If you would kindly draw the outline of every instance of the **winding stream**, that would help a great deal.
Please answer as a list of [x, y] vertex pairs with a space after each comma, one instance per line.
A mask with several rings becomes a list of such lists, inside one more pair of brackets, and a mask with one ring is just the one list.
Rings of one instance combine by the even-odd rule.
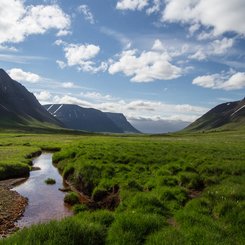
[[[53, 166], [52, 161], [52, 153], [42, 153], [40, 156], [34, 159], [33, 164], [34, 167], [39, 167], [41, 170], [31, 171], [30, 176], [25, 182], [14, 188], [14, 190], [21, 194], [23, 196], [28, 198], [28, 204], [25, 210], [23, 217], [17, 221], [16, 225], [21, 228], [22, 227], [26, 227], [34, 224], [46, 222], [50, 220], [59, 219], [72, 215], [72, 211], [65, 205], [63, 200], [66, 193], [59, 191], [59, 188], [64, 188], [63, 184], [63, 180], [57, 169]], [[56, 180], [56, 184], [52, 185], [47, 185], [44, 181], [48, 178], [52, 178]]]

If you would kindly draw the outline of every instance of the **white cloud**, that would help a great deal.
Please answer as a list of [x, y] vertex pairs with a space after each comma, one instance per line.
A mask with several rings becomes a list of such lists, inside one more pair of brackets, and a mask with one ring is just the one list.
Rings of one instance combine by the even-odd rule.
[[193, 45], [192, 49], [193, 53], [192, 53], [187, 57], [190, 59], [192, 59], [199, 60], [199, 61], [208, 59], [208, 57], [213, 56], [221, 55], [226, 54], [231, 50], [231, 48], [234, 44], [234, 39], [225, 37], [223, 38], [214, 40], [202, 46], [197, 46]]
[[30, 72], [26, 72], [21, 69], [17, 68], [13, 68], [13, 69], [7, 71], [10, 76], [12, 79], [17, 81], [24, 82], [36, 83], [40, 81], [41, 79], [42, 78], [38, 75]]
[[58, 46], [64, 45], [67, 43], [60, 39], [57, 40], [53, 43]]
[[108, 70], [110, 74], [114, 74], [119, 72], [123, 72], [127, 76], [132, 77], [130, 81], [137, 82], [150, 82], [156, 80], [169, 80], [177, 78], [182, 75], [182, 69], [170, 63], [171, 58], [166, 50], [162, 50], [163, 46], [159, 40], [156, 40], [153, 46], [153, 49], [149, 51], [144, 51], [140, 53], [136, 50], [131, 50], [123, 51], [119, 56], [119, 61], [113, 61]]
[[200, 28], [200, 24], [196, 23], [192, 24], [189, 28], [189, 32], [191, 36], [192, 35]]
[[156, 41], [155, 39], [153, 46], [152, 45], [152, 50], [158, 51], [162, 51], [166, 49], [165, 48], [162, 42], [158, 39]]
[[15, 47], [3, 45], [0, 44], [0, 51], [6, 51], [13, 52], [17, 52], [18, 51]]
[[170, 104], [164, 103], [160, 101], [148, 100], [123, 100], [114, 97], [110, 95], [104, 95], [98, 92], [85, 92], [81, 93], [79, 97], [81, 97], [89, 100], [89, 101], [76, 97], [73, 95], [58, 95], [54, 93], [50, 95], [50, 93], [46, 91], [41, 92], [36, 94], [36, 95], [42, 104], [48, 103], [55, 104], [53, 103], [64, 104], [75, 104], [83, 107], [99, 109], [99, 110], [113, 112], [122, 113], [129, 119], [140, 119], [145, 118], [153, 120], [164, 120], [185, 121], [192, 122], [205, 113], [209, 110], [208, 108], [190, 105], [191, 104]]
[[67, 57], [68, 65], [71, 66], [76, 65], [80, 65], [82, 66], [84, 62], [89, 60], [95, 57], [100, 51], [100, 47], [92, 44], [79, 45], [75, 44], [70, 44], [64, 48], [65, 54], [66, 59]]
[[65, 36], [71, 34], [71, 31], [65, 30], [59, 30], [57, 34], [55, 35], [58, 37]]
[[97, 92], [81, 92], [81, 96], [89, 99], [98, 100], [113, 100], [113, 97], [110, 95], [102, 95], [101, 93]]
[[240, 89], [245, 88], [245, 73], [243, 72], [236, 72], [238, 73], [229, 74], [231, 73], [223, 74], [215, 74], [203, 76], [199, 76], [194, 79], [192, 83], [199, 86], [206, 88], [218, 89], [229, 90], [236, 90]]
[[85, 20], [86, 20], [91, 24], [95, 24], [95, 20], [93, 15], [88, 6], [86, 5], [81, 5], [78, 7], [78, 11], [84, 16]]
[[92, 44], [69, 44], [63, 41], [59, 40], [58, 39], [55, 43], [57, 46], [62, 45], [64, 46], [64, 50], [66, 61], [66, 62], [59, 60], [56, 61], [56, 62], [62, 70], [64, 68], [67, 66], [77, 66], [79, 70], [86, 72], [96, 73], [102, 71], [102, 72], [106, 71], [108, 66], [106, 62], [102, 62], [98, 65], [92, 60], [99, 54], [100, 50], [100, 47], [96, 45]]
[[219, 35], [229, 31], [233, 31], [243, 35], [245, 35], [244, 15], [245, 11], [245, 4], [244, 0], [234, 0], [230, 1], [216, 0], [187, 0], [183, 1], [175, 0], [166, 0], [166, 6], [161, 21], [190, 23], [192, 25], [196, 23], [199, 23], [205, 26], [212, 27], [214, 28], [214, 34]]
[[15, 43], [23, 41], [27, 36], [34, 34], [43, 34], [51, 29], [55, 29], [59, 32], [68, 30], [70, 26], [70, 19], [68, 15], [63, 12], [61, 8], [57, 5], [33, 5], [25, 6], [24, 1], [20, 0], [10, 0], [6, 1], [4, 0], [0, 0], [0, 30], [5, 30], [0, 32], [0, 43], [11, 42]]
[[150, 7], [146, 9], [146, 13], [149, 15], [150, 15], [152, 14], [160, 11], [160, 8], [162, 4], [161, 0], [154, 0], [153, 3], [154, 4]]
[[34, 93], [34, 94], [39, 101], [43, 103], [43, 102], [48, 101], [52, 98], [52, 96], [50, 92], [46, 91], [42, 91], [38, 93]]
[[62, 83], [62, 87], [65, 88], [75, 88], [76, 87], [74, 83], [70, 82], [64, 82], [66, 83]]
[[60, 60], [56, 60], [56, 62], [61, 69], [63, 69], [67, 66], [65, 62]]
[[117, 3], [116, 8], [120, 10], [141, 10], [147, 6], [148, 4], [148, 0], [119, 0]]
[[58, 95], [54, 96], [53, 101], [52, 99], [52, 103], [63, 104], [74, 104], [84, 107], [91, 107], [91, 103], [90, 103], [86, 101], [84, 101], [75, 97], [67, 95], [61, 96], [56, 96]]
[[226, 51], [232, 47], [234, 43], [234, 40], [230, 38], [224, 38], [221, 40], [217, 40], [213, 41], [212, 45], [211, 43], [212, 48], [212, 52], [216, 54], [222, 54], [226, 53]]
[[198, 48], [198, 50], [193, 54], [187, 57], [190, 59], [193, 59], [201, 61], [201, 60], [205, 60], [206, 59], [206, 55], [203, 49], [204, 48]]

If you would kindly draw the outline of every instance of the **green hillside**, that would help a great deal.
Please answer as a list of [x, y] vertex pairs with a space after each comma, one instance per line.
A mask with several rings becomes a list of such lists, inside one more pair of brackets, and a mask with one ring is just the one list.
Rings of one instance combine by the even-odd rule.
[[242, 101], [229, 102], [221, 104], [215, 107], [184, 129], [183, 131], [195, 131], [218, 130], [245, 130], [245, 99], [241, 100]]

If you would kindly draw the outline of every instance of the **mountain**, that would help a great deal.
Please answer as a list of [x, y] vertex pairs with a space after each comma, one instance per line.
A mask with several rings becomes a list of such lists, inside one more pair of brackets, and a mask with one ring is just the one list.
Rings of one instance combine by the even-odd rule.
[[86, 131], [91, 132], [101, 132], [120, 133], [124, 133], [123, 129], [117, 126], [106, 114], [99, 110], [91, 108], [84, 108], [77, 105], [65, 104], [47, 104], [49, 105], [44, 105], [45, 109], [64, 124], [66, 128]]
[[191, 124], [184, 130], [188, 131], [200, 131], [204, 130], [221, 129], [236, 129], [245, 128], [245, 98], [242, 100], [233, 102], [229, 102], [221, 104], [215, 107]]
[[47, 112], [40, 104], [33, 94], [29, 92], [26, 88], [16, 81], [10, 78], [10, 76], [2, 69], [0, 69], [0, 124], [5, 126], [22, 125], [45, 125], [46, 122], [50, 126], [62, 126], [62, 123], [60, 122]]
[[121, 113], [117, 113], [105, 112], [105, 113], [108, 117], [109, 118], [125, 133], [140, 133], [140, 131], [139, 131], [130, 124], [127, 120], [125, 116]]

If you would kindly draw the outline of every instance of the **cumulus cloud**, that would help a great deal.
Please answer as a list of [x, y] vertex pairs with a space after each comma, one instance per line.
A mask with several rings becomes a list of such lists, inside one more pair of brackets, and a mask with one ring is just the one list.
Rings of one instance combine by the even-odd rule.
[[64, 49], [65, 53], [65, 57], [67, 58], [68, 65], [70, 66], [79, 65], [83, 66], [85, 62], [95, 57], [100, 51], [100, 47], [92, 44], [79, 45], [75, 44], [68, 44]]
[[196, 77], [193, 81], [192, 83], [199, 86], [206, 88], [216, 89], [231, 90], [236, 90], [240, 89], [245, 88], [245, 73], [243, 72], [235, 72], [237, 73], [231, 72], [234, 74], [216, 74], [201, 76]]
[[166, 6], [163, 13], [162, 20], [168, 22], [176, 22], [189, 23], [192, 25], [196, 23], [199, 23], [205, 26], [213, 27], [215, 35], [219, 35], [229, 31], [233, 31], [243, 35], [245, 34], [244, 16], [245, 10], [245, 2], [242, 0], [225, 1], [221, 0], [187, 0], [183, 1], [175, 0], [166, 0]]
[[36, 83], [40, 81], [41, 79], [42, 78], [38, 75], [34, 73], [23, 71], [22, 69], [16, 68], [12, 68], [14, 69], [11, 69], [7, 71], [11, 78], [14, 80], [21, 82], [25, 82]]
[[120, 10], [141, 10], [147, 6], [149, 0], [119, 0], [117, 3], [116, 8]]
[[24, 1], [20, 0], [0, 0], [0, 30], [5, 30], [0, 32], [0, 43], [11, 42], [15, 43], [23, 41], [27, 36], [34, 34], [43, 34], [49, 30], [54, 29], [58, 30], [59, 35], [66, 34], [70, 26], [70, 17], [62, 11], [62, 9], [57, 5], [33, 5], [25, 6]]
[[79, 70], [81, 70], [87, 72], [96, 73], [101, 71], [105, 71], [107, 68], [107, 64], [106, 62], [102, 62], [98, 65], [92, 60], [99, 54], [100, 50], [100, 47], [96, 45], [92, 44], [69, 44], [63, 41], [59, 40], [58, 40], [54, 43], [59, 46], [61, 45], [65, 46], [63, 48], [65, 54], [66, 62], [59, 60], [56, 61], [57, 65], [58, 64], [61, 69], [65, 68], [67, 66], [77, 66]]
[[81, 5], [78, 7], [78, 11], [84, 16], [85, 20], [86, 20], [91, 24], [95, 24], [95, 20], [93, 15], [88, 6], [86, 5]]
[[156, 40], [151, 51], [144, 51], [140, 53], [136, 50], [128, 50], [124, 51], [119, 55], [119, 59], [117, 61], [113, 61], [108, 70], [110, 74], [114, 74], [119, 72], [123, 72], [127, 76], [132, 77], [130, 81], [137, 82], [150, 82], [156, 80], [168, 80], [178, 78], [182, 73], [182, 69], [170, 63], [171, 62], [171, 58], [167, 52], [163, 47], [159, 40]]

